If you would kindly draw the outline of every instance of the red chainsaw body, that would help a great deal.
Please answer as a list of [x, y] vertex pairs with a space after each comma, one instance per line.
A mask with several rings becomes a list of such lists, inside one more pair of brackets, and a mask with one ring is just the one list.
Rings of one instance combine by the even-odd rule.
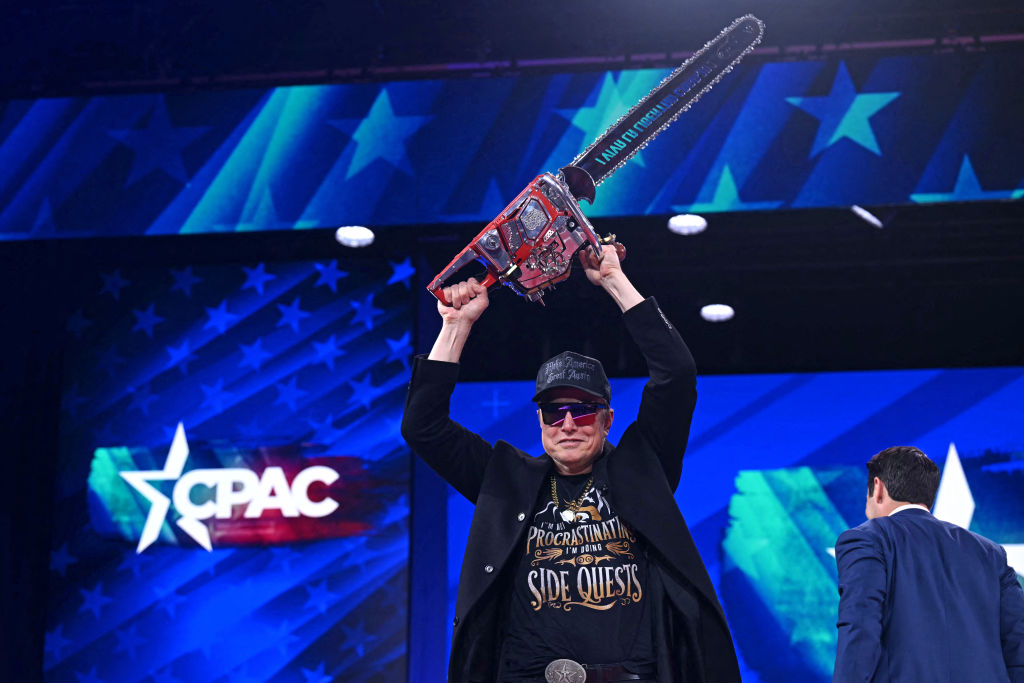
[[600, 256], [601, 241], [579, 206], [577, 201], [561, 178], [548, 172], [537, 177], [493, 220], [476, 236], [428, 286], [428, 290], [443, 303], [448, 305], [442, 290], [459, 271], [473, 261], [480, 261], [488, 271], [483, 283], [487, 288], [499, 282], [510, 287], [530, 301], [540, 301], [545, 290], [569, 277], [572, 260], [578, 251], [590, 244]]

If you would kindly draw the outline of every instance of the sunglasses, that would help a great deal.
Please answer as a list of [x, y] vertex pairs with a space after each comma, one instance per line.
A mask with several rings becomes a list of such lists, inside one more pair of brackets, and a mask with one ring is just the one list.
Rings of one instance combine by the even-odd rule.
[[572, 416], [574, 424], [578, 426], [586, 426], [594, 423], [599, 410], [608, 407], [601, 403], [590, 402], [586, 403], [542, 403], [538, 404], [543, 424], [550, 426], [557, 426], [562, 424], [567, 413]]

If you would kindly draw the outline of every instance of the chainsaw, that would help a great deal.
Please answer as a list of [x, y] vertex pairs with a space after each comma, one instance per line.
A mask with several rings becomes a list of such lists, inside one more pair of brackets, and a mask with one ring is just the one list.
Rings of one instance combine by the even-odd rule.
[[489, 288], [499, 283], [508, 286], [528, 300], [542, 303], [545, 292], [569, 277], [573, 258], [581, 249], [590, 248], [600, 260], [604, 244], [614, 245], [620, 258], [625, 258], [625, 247], [616, 241], [615, 234], [600, 237], [580, 208], [580, 201], [594, 202], [597, 187], [688, 109], [761, 41], [764, 24], [751, 14], [737, 19], [672, 72], [571, 162], [556, 173], [541, 173], [437, 275], [426, 289], [445, 305], [450, 305], [443, 290], [463, 268], [475, 261], [487, 268], [481, 284]]

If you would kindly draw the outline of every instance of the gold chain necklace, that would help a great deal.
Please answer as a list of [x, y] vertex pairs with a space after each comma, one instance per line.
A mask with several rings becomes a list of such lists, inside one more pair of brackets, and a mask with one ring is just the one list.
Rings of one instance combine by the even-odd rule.
[[[574, 501], [564, 501], [567, 509], [560, 511], [560, 515], [565, 522], [572, 522], [575, 518], [576, 514], [582, 504], [592, 485], [594, 480], [592, 474], [583, 487], [579, 496]], [[555, 475], [551, 475], [550, 477], [552, 500], [558, 510], [561, 506], [557, 490], [557, 479]]]

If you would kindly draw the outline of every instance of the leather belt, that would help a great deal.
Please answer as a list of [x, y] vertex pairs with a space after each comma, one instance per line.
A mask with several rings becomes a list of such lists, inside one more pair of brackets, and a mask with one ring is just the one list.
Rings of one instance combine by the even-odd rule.
[[621, 681], [636, 681], [651, 680], [647, 676], [631, 672], [623, 666], [618, 664], [606, 664], [594, 665], [580, 664], [570, 659], [559, 659], [550, 663], [545, 670], [545, 680], [549, 683], [615, 683]]
[[621, 665], [583, 665], [585, 670], [586, 676], [585, 683], [612, 683], [620, 681], [635, 681], [646, 680], [647, 677], [631, 672]]

